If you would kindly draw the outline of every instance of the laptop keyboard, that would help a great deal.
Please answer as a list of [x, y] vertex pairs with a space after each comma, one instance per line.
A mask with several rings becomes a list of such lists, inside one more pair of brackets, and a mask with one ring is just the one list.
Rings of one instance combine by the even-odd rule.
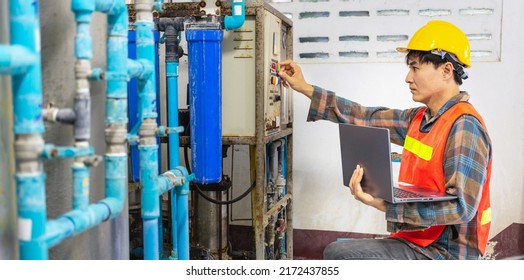
[[394, 190], [394, 197], [403, 198], [409, 198], [426, 197], [422, 195], [417, 193], [412, 192], [402, 189], [395, 187]]

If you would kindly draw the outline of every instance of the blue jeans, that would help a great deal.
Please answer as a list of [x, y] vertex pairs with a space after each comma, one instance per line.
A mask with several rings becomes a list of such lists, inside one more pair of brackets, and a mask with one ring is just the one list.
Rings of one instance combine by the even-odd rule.
[[324, 250], [324, 259], [327, 260], [428, 260], [428, 257], [414, 250], [408, 245], [400, 240], [389, 238], [385, 238], [383, 239], [353, 239], [336, 241], [328, 245]]

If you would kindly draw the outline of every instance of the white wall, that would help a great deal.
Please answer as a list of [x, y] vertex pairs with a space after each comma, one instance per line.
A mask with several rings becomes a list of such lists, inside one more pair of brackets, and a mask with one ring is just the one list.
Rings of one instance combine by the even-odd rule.
[[[493, 166], [491, 182], [491, 189], [493, 220], [491, 233], [492, 237], [511, 224], [524, 222], [524, 174], [524, 124], [524, 86], [521, 69], [524, 64], [524, 56], [521, 49], [524, 44], [524, 33], [521, 28], [524, 24], [524, 17], [520, 16], [524, 8], [524, 1], [507, 0], [503, 2], [501, 62], [476, 62], [468, 71], [470, 78], [465, 81], [462, 88], [471, 94], [470, 101], [483, 116], [491, 136], [493, 145]], [[308, 99], [297, 93], [294, 102], [294, 220], [294, 227], [300, 229], [312, 229], [372, 233], [386, 233], [385, 228], [384, 214], [355, 201], [346, 187], [342, 185], [337, 125], [326, 121], [311, 123], [305, 122], [310, 103]], [[310, 83], [335, 91], [339, 95], [353, 100], [365, 105], [380, 105], [399, 108], [404, 108], [421, 105], [413, 102], [404, 79], [408, 68], [402, 63], [303, 64], [302, 68], [306, 77]]]

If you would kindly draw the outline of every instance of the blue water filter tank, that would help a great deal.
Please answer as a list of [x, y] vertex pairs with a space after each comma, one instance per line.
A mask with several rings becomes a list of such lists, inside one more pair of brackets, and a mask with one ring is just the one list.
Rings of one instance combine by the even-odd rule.
[[186, 27], [186, 39], [188, 43], [188, 59], [190, 123], [192, 167], [192, 172], [195, 176], [195, 182], [202, 184], [216, 183], [221, 181], [222, 167], [221, 110], [221, 98], [222, 86], [221, 82], [222, 62], [222, 48], [223, 32], [218, 24], [198, 24]]

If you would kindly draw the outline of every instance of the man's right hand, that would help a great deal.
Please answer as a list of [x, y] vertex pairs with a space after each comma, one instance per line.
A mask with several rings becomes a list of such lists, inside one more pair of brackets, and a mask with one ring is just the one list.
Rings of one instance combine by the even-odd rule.
[[301, 69], [296, 63], [291, 60], [286, 60], [279, 63], [280, 69], [278, 75], [282, 78], [284, 82], [284, 86], [289, 86], [294, 90], [299, 92], [305, 95], [310, 98], [312, 97], [313, 93], [313, 86], [307, 83], [304, 78]]

